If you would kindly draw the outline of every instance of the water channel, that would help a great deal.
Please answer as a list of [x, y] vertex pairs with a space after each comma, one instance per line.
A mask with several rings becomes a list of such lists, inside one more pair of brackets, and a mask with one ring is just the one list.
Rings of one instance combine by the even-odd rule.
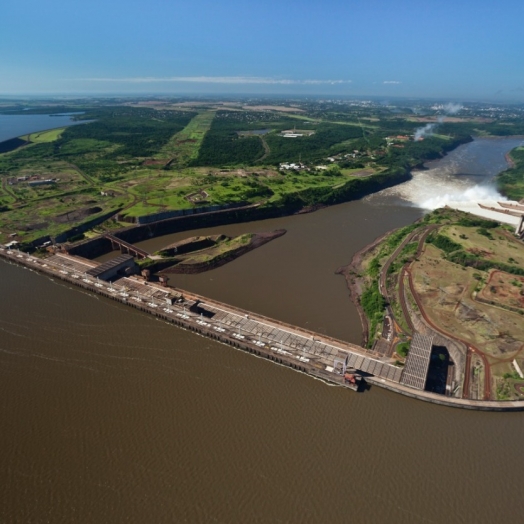
[[[478, 413], [430, 405], [375, 388], [359, 396], [174, 327], [110, 301], [103, 300], [2, 261], [0, 265], [0, 385], [2, 419], [0, 469], [3, 474], [0, 519], [6, 522], [155, 522], [268, 522], [347, 522], [352, 519], [374, 523], [484, 523], [518, 519], [523, 510], [521, 475], [524, 464], [520, 451], [524, 414]], [[174, 285], [354, 342], [360, 342], [360, 324], [350, 302], [343, 278], [334, 274], [336, 267], [348, 263], [353, 253], [389, 229], [410, 223], [423, 214], [408, 186], [305, 215], [204, 230], [231, 233], [287, 228], [288, 234], [222, 267], [201, 275], [173, 276]], [[471, 186], [488, 181], [503, 165], [504, 152], [514, 146], [510, 138], [502, 148], [499, 140], [481, 164], [488, 167], [481, 177], [459, 161], [454, 173], [469, 173]], [[447, 172], [449, 163], [478, 145], [474, 142], [460, 148], [422, 174], [435, 184]], [[154, 250], [188, 234], [146, 241], [143, 246]], [[462, 186], [455, 186], [450, 174], [450, 191], [463, 191]], [[484, 156], [493, 141], [480, 148]]]

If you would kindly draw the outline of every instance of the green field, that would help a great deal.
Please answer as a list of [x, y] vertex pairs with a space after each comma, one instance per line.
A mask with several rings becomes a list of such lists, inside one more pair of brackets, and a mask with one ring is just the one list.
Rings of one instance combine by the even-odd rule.
[[177, 166], [184, 166], [193, 160], [197, 158], [202, 142], [206, 134], [210, 127], [215, 115], [215, 111], [204, 111], [194, 117], [184, 129], [171, 138], [167, 144], [160, 151], [158, 157], [160, 158], [173, 159]]
[[30, 142], [33, 143], [41, 143], [52, 142], [59, 139], [66, 128], [58, 128], [50, 130], [34, 133], [20, 137]]
[[[0, 242], [5, 242], [13, 232], [26, 242], [47, 234], [55, 235], [101, 214], [119, 210], [126, 219], [167, 211], [234, 203], [254, 203], [294, 211], [306, 206], [325, 205], [346, 201], [400, 180], [409, 169], [427, 159], [436, 158], [468, 139], [468, 132], [487, 131], [504, 135], [521, 124], [445, 123], [438, 134], [419, 143], [408, 139], [401, 144], [391, 145], [389, 135], [410, 135], [419, 124], [412, 121], [412, 113], [393, 112], [382, 106], [361, 107], [325, 102], [303, 101], [287, 107], [292, 113], [278, 110], [281, 105], [254, 103], [243, 108], [220, 103], [199, 104], [180, 107], [159, 102], [153, 108], [100, 99], [94, 107], [85, 107], [85, 101], [59, 107], [60, 111], [83, 111], [76, 118], [89, 121], [85, 124], [33, 133], [22, 137], [28, 144], [13, 142], [0, 157]], [[517, 167], [501, 177], [501, 181], [512, 194], [519, 195], [524, 184], [519, 170], [524, 152], [517, 149], [513, 154]], [[314, 133], [309, 136], [285, 139], [280, 132], [297, 127]], [[45, 114], [47, 107], [35, 104], [29, 109], [19, 109], [24, 114]], [[284, 163], [302, 163], [300, 170], [279, 168]], [[50, 184], [34, 185], [30, 182], [51, 180]], [[190, 196], [200, 192], [198, 199]]]

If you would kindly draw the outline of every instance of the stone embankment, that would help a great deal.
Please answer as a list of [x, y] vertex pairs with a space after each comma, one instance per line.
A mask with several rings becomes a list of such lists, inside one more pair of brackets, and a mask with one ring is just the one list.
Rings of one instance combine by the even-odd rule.
[[400, 384], [390, 384], [375, 377], [370, 377], [365, 380], [372, 384], [415, 399], [443, 406], [457, 408], [482, 411], [497, 411], [501, 412], [512, 411], [524, 411], [524, 401], [493, 401], [473, 400], [454, 398], [428, 392], [416, 390]]

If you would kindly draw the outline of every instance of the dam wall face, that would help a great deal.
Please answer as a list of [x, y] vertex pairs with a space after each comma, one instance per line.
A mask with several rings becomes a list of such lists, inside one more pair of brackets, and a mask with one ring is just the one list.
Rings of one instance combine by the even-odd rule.
[[63, 232], [58, 235], [54, 239], [56, 243], [63, 243], [67, 241], [67, 239], [75, 235], [81, 234], [115, 216], [115, 214], [121, 211], [121, 209], [116, 209], [118, 210], [113, 210], [93, 219], [89, 220], [71, 228], [68, 230]]
[[110, 252], [114, 250], [111, 241], [103, 236], [91, 239], [82, 241], [81, 242], [65, 246], [66, 250], [69, 254], [89, 259], [93, 259]]
[[[257, 207], [245, 209], [233, 209], [198, 215], [189, 215], [170, 219], [145, 225], [139, 225], [114, 231], [112, 234], [116, 237], [131, 244], [152, 238], [173, 233], [208, 227], [218, 226], [276, 217], [286, 215], [273, 209], [271, 213]], [[113, 250], [110, 240], [102, 236], [82, 241], [66, 247], [68, 253], [86, 258], [95, 258]]]
[[246, 208], [240, 208], [230, 209], [195, 215], [186, 215], [148, 224], [123, 229], [115, 232], [114, 235], [130, 243], [139, 242], [151, 238], [184, 231], [251, 221], [277, 217], [288, 214], [277, 208], [263, 208], [251, 206]]

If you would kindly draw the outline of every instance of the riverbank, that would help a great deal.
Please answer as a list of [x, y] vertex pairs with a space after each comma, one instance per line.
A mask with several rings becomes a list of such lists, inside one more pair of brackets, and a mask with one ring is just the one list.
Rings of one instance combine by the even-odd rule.
[[[248, 176], [228, 172], [220, 177], [208, 175], [210, 179], [205, 192], [209, 201], [205, 206], [188, 206], [187, 195], [183, 196], [180, 192], [168, 198], [169, 205], [148, 202], [137, 199], [137, 192], [146, 194], [180, 185], [189, 186], [200, 182], [194, 177], [201, 174], [191, 171], [179, 173], [174, 182], [172, 174], [157, 172], [154, 164], [148, 165], [143, 158], [120, 161], [115, 169], [119, 172], [126, 169], [126, 176], [118, 177], [119, 182], [104, 174], [95, 175], [92, 171], [91, 159], [68, 157], [68, 169], [74, 169], [65, 179], [61, 154], [67, 147], [68, 140], [81, 132], [69, 129], [60, 138], [60, 149], [50, 138], [34, 149], [36, 158], [53, 158], [46, 171], [56, 171], [56, 182], [41, 194], [32, 187], [30, 192], [21, 193], [25, 186], [25, 170], [30, 160], [32, 168], [34, 163], [27, 153], [15, 152], [4, 157], [5, 169], [12, 172], [12, 192], [16, 193], [14, 202], [10, 201], [2, 215], [0, 241], [8, 242], [7, 234], [18, 234], [23, 243], [40, 243], [50, 235], [58, 244], [83, 233], [92, 226], [77, 220], [71, 220], [70, 227], [61, 224], [59, 218], [46, 210], [47, 223], [39, 220], [43, 207], [57, 207], [60, 216], [95, 204], [115, 221], [125, 221], [131, 217], [139, 216], [141, 212], [162, 211], [152, 213], [153, 222], [144, 223], [149, 214], [143, 216], [143, 223], [132, 227], [145, 227], [148, 235], [152, 228], [158, 231], [154, 234], [167, 234], [174, 231], [168, 224], [183, 225], [187, 229], [275, 217], [314, 211], [320, 208], [357, 199], [410, 180], [412, 169], [425, 161], [419, 154], [403, 162], [377, 167], [374, 175], [356, 176], [337, 170], [333, 173], [321, 171], [312, 176], [308, 170], [284, 174], [276, 170], [262, 173], [255, 172]], [[73, 190], [77, 182], [87, 182], [96, 190], [75, 203], [64, 200], [63, 195]], [[454, 139], [426, 153], [429, 158], [444, 154], [473, 139], [469, 136]], [[141, 176], [138, 187], [132, 175], [137, 174], [129, 166], [140, 167], [141, 172], [150, 171], [150, 176]], [[19, 209], [26, 199], [31, 207], [31, 212], [22, 214]], [[160, 219], [171, 214], [175, 209], [178, 216]], [[215, 209], [225, 206], [239, 206], [233, 209]], [[240, 184], [243, 189], [227, 189]], [[103, 142], [101, 152], [108, 145]], [[143, 240], [138, 237], [130, 242]]]
[[369, 324], [368, 319], [361, 304], [360, 298], [365, 288], [364, 281], [362, 275], [362, 263], [365, 257], [384, 241], [393, 231], [392, 230], [377, 238], [369, 244], [365, 246], [355, 254], [349, 264], [338, 268], [334, 273], [344, 276], [349, 293], [350, 298], [358, 313], [362, 327], [362, 346], [367, 347], [369, 340]]
[[505, 158], [508, 164], [509, 168], [510, 169], [514, 168], [516, 164], [511, 156], [511, 152], [509, 152], [505, 154]]
[[[396, 168], [369, 176], [350, 179], [336, 187], [323, 186], [313, 187], [284, 194], [279, 200], [265, 201], [229, 209], [196, 213], [169, 218], [145, 224], [125, 227], [119, 230], [113, 230], [112, 233], [126, 241], [132, 243], [140, 242], [152, 238], [177, 232], [273, 218], [297, 214], [311, 213], [326, 207], [360, 199], [370, 195], [408, 181], [412, 178], [411, 171], [418, 166], [423, 166], [425, 160], [421, 160], [409, 167]], [[473, 137], [469, 136], [454, 140], [443, 147], [444, 155], [463, 145], [473, 141]], [[63, 242], [67, 236], [71, 236], [80, 231], [79, 227], [74, 227], [54, 240], [58, 242]]]
[[521, 146], [514, 149], [506, 154], [506, 160], [509, 164], [509, 168], [498, 175], [496, 179], [498, 189], [504, 195], [513, 200], [524, 203], [524, 147]]
[[[520, 366], [522, 341], [524, 336], [519, 317], [523, 312], [522, 305], [518, 300], [520, 284], [517, 275], [523, 275], [524, 253], [522, 243], [498, 223], [450, 209], [436, 210], [410, 227], [391, 232], [365, 247], [352, 258], [351, 265], [338, 269], [344, 275], [354, 303], [369, 337], [365, 342], [373, 343], [374, 349], [388, 356], [406, 357], [406, 367], [411, 359], [410, 345], [418, 333], [435, 339], [433, 346], [444, 346], [453, 360], [454, 378], [448, 390], [460, 392], [465, 400], [521, 400], [520, 388], [524, 382], [513, 376], [512, 360]], [[479, 300], [478, 295], [486, 286], [490, 289], [490, 301]], [[500, 271], [501, 277], [495, 282], [490, 281], [490, 271], [494, 269]], [[493, 336], [493, 325], [497, 331], [496, 341]], [[501, 312], [504, 307], [512, 312]]]
[[[298, 214], [312, 213], [328, 206], [360, 199], [373, 193], [393, 186], [409, 180], [411, 176], [409, 169], [392, 173], [382, 173], [362, 179], [356, 179], [337, 189], [330, 197], [330, 202], [318, 203], [312, 206], [306, 202], [310, 198], [309, 191], [299, 192], [276, 203], [266, 203], [252, 204], [235, 208], [179, 216], [142, 225], [130, 226], [119, 229], [111, 229], [111, 234], [129, 243], [133, 244], [154, 238], [180, 232], [282, 217]], [[103, 235], [67, 246], [67, 250], [71, 253], [94, 258], [104, 253], [97, 248], [92, 250], [93, 245], [102, 245], [100, 241]], [[68, 237], [84, 232], [82, 225], [72, 228], [53, 239], [58, 243], [65, 242]]]

